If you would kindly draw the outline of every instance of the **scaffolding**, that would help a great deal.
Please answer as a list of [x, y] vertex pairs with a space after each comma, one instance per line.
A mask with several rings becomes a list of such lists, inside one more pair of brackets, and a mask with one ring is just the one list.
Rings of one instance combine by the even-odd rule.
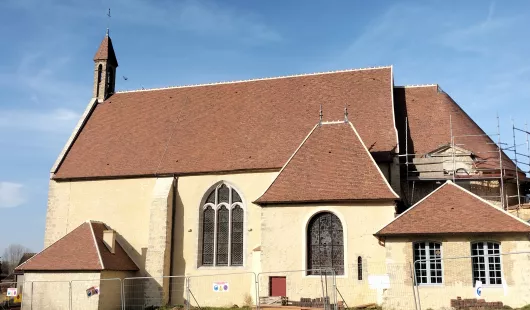
[[[440, 183], [445, 180], [451, 180], [455, 183], [459, 181], [468, 181], [485, 182], [489, 191], [491, 187], [491, 181], [498, 181], [499, 192], [494, 195], [476, 194], [485, 199], [498, 201], [503, 209], [507, 210], [510, 205], [510, 198], [517, 197], [518, 209], [521, 205], [521, 201], [525, 196], [520, 191], [522, 179], [520, 175], [523, 171], [517, 167], [521, 163], [517, 157], [523, 156], [528, 159], [528, 163], [524, 163], [530, 168], [530, 135], [527, 124], [525, 130], [512, 126], [514, 134], [514, 145], [509, 147], [502, 147], [508, 144], [501, 142], [500, 120], [497, 114], [497, 132], [493, 134], [461, 134], [457, 135], [454, 133], [452, 115], [449, 119], [450, 137], [449, 143], [427, 153], [421, 154], [413, 152], [409, 154], [409, 127], [408, 118], [405, 118], [405, 154], [398, 155], [405, 158], [404, 163], [401, 159], [399, 164], [404, 164], [406, 172], [407, 198], [411, 198], [409, 203], [413, 205], [416, 188], [416, 182], [425, 181]], [[527, 154], [523, 154], [517, 151], [517, 146], [515, 136], [516, 131], [526, 133], [526, 142]], [[482, 148], [478, 151], [472, 148], [466, 149], [466, 143], [473, 139], [482, 139], [480, 143], [484, 143], [495, 146]], [[509, 195], [506, 191], [505, 182], [515, 182], [517, 189], [517, 195]], [[504, 151], [513, 151], [514, 155], [513, 159], [506, 156]], [[510, 160], [514, 161], [515, 167], [511, 169], [511, 164], [504, 164]], [[436, 154], [436, 150], [449, 151], [442, 154]], [[525, 174], [524, 181], [529, 181]], [[530, 171], [523, 172], [530, 173]]]
[[[521, 194], [521, 178], [524, 178], [524, 182], [528, 180], [527, 174], [530, 174], [530, 133], [528, 130], [528, 125], [529, 124], [525, 123], [525, 129], [520, 128], [516, 127], [514, 120], [512, 118], [512, 126], [513, 144], [505, 150], [513, 152], [513, 158], [511, 158], [514, 162], [517, 168], [522, 165], [529, 170], [521, 169], [516, 172], [517, 195], [508, 196], [508, 198], [517, 198], [517, 204], [516, 209], [518, 213], [523, 204], [522, 202], [522, 198], [525, 199], [524, 203], [528, 203], [528, 197]], [[518, 144], [517, 137], [516, 133], [525, 134], [525, 143]], [[517, 148], [526, 145], [526, 154], [519, 152]], [[520, 156], [526, 157], [527, 161], [519, 161]]]

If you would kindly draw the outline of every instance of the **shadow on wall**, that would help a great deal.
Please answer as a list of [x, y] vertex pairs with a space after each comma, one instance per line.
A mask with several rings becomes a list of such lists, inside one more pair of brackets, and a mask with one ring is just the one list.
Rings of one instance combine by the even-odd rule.
[[[124, 283], [125, 302], [127, 308], [156, 309], [159, 307], [169, 305], [186, 305], [186, 284], [185, 277], [166, 277], [162, 281], [160, 277], [153, 279], [151, 274], [145, 270], [148, 248], [142, 248], [142, 253], [135, 252], [132, 246], [119, 235], [119, 241], [131, 256], [140, 269], [134, 276], [140, 278], [125, 280]], [[184, 213], [182, 201], [178, 196], [174, 186], [169, 193], [167, 206], [172, 209], [172, 221], [170, 247], [170, 264], [169, 275], [184, 275], [185, 271], [185, 263], [183, 255], [184, 221]]]
[[[170, 276], [179, 276], [185, 274], [186, 266], [186, 262], [183, 255], [184, 251], [184, 237], [186, 233], [184, 223], [184, 207], [180, 196], [175, 192], [173, 195], [173, 203], [174, 207], [173, 218], [173, 233], [171, 243], [171, 265]], [[172, 305], [186, 305], [186, 290], [184, 278], [172, 278], [169, 287], [169, 303]]]

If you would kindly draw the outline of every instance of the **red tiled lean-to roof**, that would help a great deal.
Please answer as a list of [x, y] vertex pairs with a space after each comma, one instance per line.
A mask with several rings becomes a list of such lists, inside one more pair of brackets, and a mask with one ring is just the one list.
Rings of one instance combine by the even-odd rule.
[[103, 242], [103, 231], [108, 229], [104, 223], [89, 221], [81, 225], [57, 241], [16, 268], [17, 271], [97, 271], [104, 270], [127, 271], [133, 271], [138, 270], [137, 266], [130, 258], [116, 240], [115, 252], [113, 255]]
[[441, 234], [463, 234], [500, 233], [530, 233], [530, 225], [457, 185], [450, 180], [434, 191], [395, 219], [374, 235], [381, 236], [416, 235]]
[[54, 175], [55, 179], [132, 176], [163, 174], [189, 174], [257, 169], [280, 169], [318, 119], [319, 105], [323, 107], [324, 118], [328, 120], [339, 120], [344, 118], [344, 107], [348, 106], [351, 119], [367, 147], [374, 153], [394, 151], [397, 145], [397, 137], [393, 119], [392, 90], [392, 67], [354, 70], [219, 84], [116, 93], [102, 103], [98, 103]]
[[399, 198], [391, 188], [368, 151], [351, 123], [340, 122], [317, 124], [291, 158], [268, 189], [256, 202], [260, 204], [308, 202], [366, 200], [391, 199]]

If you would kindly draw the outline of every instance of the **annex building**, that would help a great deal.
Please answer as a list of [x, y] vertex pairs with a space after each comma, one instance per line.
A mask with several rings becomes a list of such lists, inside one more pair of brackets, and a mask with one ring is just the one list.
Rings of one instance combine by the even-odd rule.
[[[349, 305], [372, 302], [384, 305], [389, 298], [402, 309], [413, 309], [412, 300], [404, 297], [391, 286], [371, 295], [368, 280], [371, 263], [378, 274], [388, 274], [387, 266], [423, 260], [416, 268], [415, 282], [421, 287], [423, 308], [448, 307], [455, 297], [472, 298], [475, 281], [483, 282], [486, 300], [519, 306], [530, 303], [530, 290], [523, 286], [525, 270], [530, 271], [530, 262], [498, 254], [530, 251], [530, 214], [522, 207], [515, 208], [514, 192], [525, 190], [526, 176], [439, 85], [395, 86], [392, 66], [228, 82], [130, 91], [114, 91], [118, 61], [110, 37], [106, 35], [95, 55], [93, 97], [52, 169], [50, 179], [44, 250], [18, 267], [28, 281], [154, 277], [143, 289], [139, 307], [185, 304], [190, 298], [168, 276], [307, 270], [268, 280], [266, 287], [256, 288], [252, 277], [238, 278], [223, 296], [213, 295], [208, 284], [193, 297], [215, 306], [242, 304], [247, 290], [253, 298], [287, 294], [291, 301], [309, 296], [304, 290], [320, 285], [320, 270], [333, 268], [344, 300]], [[92, 309], [115, 309], [116, 298], [101, 280], [101, 295], [90, 300]], [[63, 308], [44, 292], [32, 300], [34, 309]], [[464, 263], [445, 262], [443, 258], [472, 256]], [[412, 279], [404, 277], [400, 287], [412, 287]], [[72, 296], [78, 303], [87, 296]]]

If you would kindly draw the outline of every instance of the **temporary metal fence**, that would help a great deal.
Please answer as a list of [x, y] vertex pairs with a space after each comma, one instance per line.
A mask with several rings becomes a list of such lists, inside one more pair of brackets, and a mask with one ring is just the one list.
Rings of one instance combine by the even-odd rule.
[[17, 282], [1, 282], [0, 285], [0, 310], [6, 309], [10, 309], [10, 308], [20, 304], [15, 297], [9, 296], [8, 295], [8, 289], [16, 289], [17, 291], [17, 295], [21, 292], [21, 288], [19, 287]]
[[[24, 283], [24, 289], [22, 299], [22, 304], [24, 309], [37, 310], [44, 309], [48, 310], [55, 309], [70, 309], [71, 281], [28, 281]], [[29, 306], [26, 305], [29, 301]]]
[[186, 296], [187, 277], [183, 276], [165, 276], [163, 277], [137, 277], [125, 278], [123, 281], [123, 292], [124, 296], [123, 305], [123, 309], [145, 309], [151, 307], [159, 307], [168, 305], [183, 306], [188, 304]]
[[269, 272], [264, 272], [257, 274], [257, 279], [258, 295], [257, 304], [259, 308], [275, 307], [280, 306], [297, 306], [307, 308], [313, 308], [334, 309], [337, 304], [335, 281], [335, 275], [333, 270], [321, 269], [312, 269], [308, 270], [285, 271]]
[[352, 308], [374, 306], [379, 305], [384, 309], [395, 310], [401, 310], [414, 309], [414, 288], [412, 284], [412, 268], [411, 263], [360, 262], [360, 263], [350, 265], [343, 275], [336, 275], [337, 294], [339, 307]]
[[70, 284], [70, 309], [74, 310], [93, 309], [97, 309], [102, 308], [110, 310], [118, 310], [123, 308], [124, 301], [122, 280], [119, 278], [110, 278], [108, 279], [78, 280], [72, 280]]
[[417, 309], [428, 309], [451, 308], [457, 310], [470, 309], [500, 309], [507, 306], [516, 308], [530, 304], [530, 251], [503, 253], [499, 253], [486, 247], [476, 255], [452, 257], [442, 257], [434, 259], [420, 259], [415, 261], [413, 265], [415, 277], [414, 282], [417, 293]]
[[200, 275], [188, 276], [188, 299], [191, 307], [205, 308], [214, 307], [226, 307], [231, 308], [235, 305], [251, 307], [256, 304], [256, 274], [253, 272], [237, 272], [233, 273], [212, 273]]
[[[210, 273], [206, 270], [199, 270], [205, 274], [189, 276], [145, 277], [59, 281], [28, 281], [23, 284], [22, 297], [23, 309], [155, 309], [166, 306], [187, 309], [196, 308], [227, 307], [274, 308], [284, 306], [294, 306], [302, 308], [317, 308], [329, 310], [354, 309], [358, 307], [378, 306], [386, 310], [411, 310], [452, 308], [458, 310], [474, 307], [499, 308], [501, 304], [513, 307], [519, 307], [530, 304], [530, 251], [499, 254], [486, 252], [481, 255], [416, 260], [412, 263], [363, 262], [347, 266], [343, 274], [336, 274], [331, 270], [324, 269], [268, 272]], [[477, 278], [482, 280], [480, 297], [477, 292]], [[92, 289], [99, 289], [95, 295], [88, 296]], [[10, 283], [11, 288], [18, 283]], [[5, 285], [0, 286], [2, 293]]]

